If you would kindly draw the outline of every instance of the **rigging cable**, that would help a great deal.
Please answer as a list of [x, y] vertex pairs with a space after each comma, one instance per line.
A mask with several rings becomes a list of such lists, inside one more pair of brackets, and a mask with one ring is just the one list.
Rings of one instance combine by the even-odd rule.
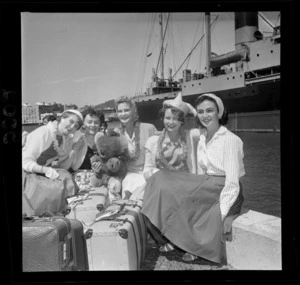
[[[196, 38], [197, 33], [200, 25], [200, 20], [199, 22], [196, 30], [192, 44], [192, 47], [194, 45]], [[187, 62], [186, 67], [187, 68], [189, 64], [189, 62], [191, 57], [190, 56]]]
[[[148, 21], [147, 30], [148, 31], [146, 34], [143, 51], [145, 51], [145, 43], [147, 38], [148, 38], [147, 49], [146, 47], [146, 52], [141, 53], [144, 54], [146, 54], [146, 57], [143, 56], [143, 60], [141, 62], [139, 70], [139, 78], [136, 86], [135, 95], [138, 91], [139, 86], [142, 86], [140, 91], [142, 94], [142, 90], [144, 82], [145, 72], [146, 66], [147, 56], [149, 52], [149, 47], [154, 26], [156, 15], [157, 14], [152, 15], [152, 19], [149, 23]], [[149, 29], [150, 24], [152, 24], [150, 28]], [[140, 71], [143, 70], [142, 72]], [[142, 80], [142, 84], [141, 82]]]
[[[197, 46], [204, 37], [204, 34], [203, 34], [199, 41], [198, 41], [194, 47], [191, 51], [187, 56], [185, 60], [183, 62], [179, 68], [172, 77], [172, 80], [178, 72], [185, 62], [191, 55]], [[217, 19], [219, 17], [217, 16], [213, 21], [210, 26], [212, 26]]]
[[170, 40], [170, 44], [171, 48], [170, 49], [172, 50], [171, 53], [173, 56], [171, 56], [172, 64], [173, 70], [174, 70], [178, 69], [175, 67], [179, 64], [176, 63], [180, 62], [177, 50], [176, 51], [176, 46], [174, 38], [175, 38], [173, 34], [173, 26], [174, 24], [172, 19], [172, 15], [171, 14], [169, 26], [171, 26], [168, 30], [168, 35]]
[[216, 43], [216, 44], [219, 54], [222, 54], [222, 52], [217, 40], [215, 33], [212, 31], [212, 34], [214, 39]]
[[[168, 17], [166, 22], [166, 26], [164, 31], [162, 43], [160, 51], [160, 53], [157, 65], [155, 72], [157, 75], [157, 72], [159, 65], [160, 60], [162, 52], [163, 52], [163, 45], [166, 33], [166, 32], [168, 25], [170, 14], [171, 13], [168, 13]], [[162, 26], [162, 23], [161, 24]]]

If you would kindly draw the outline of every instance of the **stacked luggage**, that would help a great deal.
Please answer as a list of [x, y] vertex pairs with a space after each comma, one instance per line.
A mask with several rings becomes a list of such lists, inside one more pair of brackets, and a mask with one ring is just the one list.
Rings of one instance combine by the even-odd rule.
[[35, 217], [25, 218], [23, 221], [23, 272], [33, 271], [85, 271], [89, 269], [86, 246], [86, 239], [84, 235], [83, 224], [77, 220], [71, 220], [60, 216], [58, 217], [45, 217], [41, 218]]
[[147, 232], [145, 222], [142, 214], [140, 213], [141, 205], [135, 201], [125, 200], [110, 202], [108, 198], [108, 191], [106, 187], [93, 188], [81, 187], [79, 194], [68, 199], [68, 211], [66, 216], [52, 217], [30, 217], [23, 219], [23, 271], [82, 271], [91, 270], [95, 271], [108, 270], [138, 270], [145, 257], [146, 251]]
[[147, 232], [143, 216], [140, 212], [140, 208], [137, 204], [130, 205], [122, 204], [110, 204], [103, 213], [99, 213], [91, 224], [85, 224], [87, 239], [87, 246], [89, 265], [90, 270], [138, 270], [145, 257], [146, 252]]

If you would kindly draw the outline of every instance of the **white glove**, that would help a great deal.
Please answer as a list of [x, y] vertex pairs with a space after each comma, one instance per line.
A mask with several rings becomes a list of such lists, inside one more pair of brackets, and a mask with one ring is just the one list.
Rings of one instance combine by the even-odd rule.
[[59, 173], [54, 169], [50, 167], [48, 167], [46, 172], [45, 175], [47, 177], [53, 180], [58, 178], [59, 177]]

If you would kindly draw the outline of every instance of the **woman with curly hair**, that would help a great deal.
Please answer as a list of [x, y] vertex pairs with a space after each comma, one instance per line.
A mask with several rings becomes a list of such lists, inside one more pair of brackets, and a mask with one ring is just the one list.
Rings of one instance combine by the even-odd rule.
[[65, 166], [63, 167], [68, 169], [72, 172], [79, 170], [90, 170], [99, 171], [101, 166], [99, 162], [94, 162], [92, 166], [90, 159], [93, 155], [97, 153], [94, 139], [97, 132], [99, 132], [101, 123], [104, 122], [104, 116], [102, 112], [93, 108], [90, 106], [81, 110], [83, 117], [83, 124], [82, 128], [75, 133], [73, 139], [74, 145], [73, 150], [70, 154], [68, 159], [60, 164]]
[[127, 138], [129, 155], [128, 168], [127, 174], [122, 183], [122, 199], [139, 199], [143, 197], [143, 192], [146, 182], [143, 175], [143, 171], [145, 158], [145, 152], [144, 148], [146, 141], [150, 136], [154, 135], [157, 131], [154, 125], [147, 123], [140, 123], [136, 105], [127, 97], [120, 97], [115, 103], [118, 118], [122, 126], [114, 130]]

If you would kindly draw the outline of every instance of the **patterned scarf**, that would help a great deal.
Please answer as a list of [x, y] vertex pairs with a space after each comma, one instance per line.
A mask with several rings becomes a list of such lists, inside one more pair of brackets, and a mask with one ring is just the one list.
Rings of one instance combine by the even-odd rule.
[[169, 137], [166, 137], [166, 130], [164, 129], [161, 133], [158, 140], [158, 147], [156, 155], [156, 161], [158, 168], [166, 168], [170, 170], [179, 171], [184, 171], [188, 170], [186, 160], [187, 162], [187, 147], [184, 132], [181, 132], [179, 138], [176, 142], [172, 142]]

